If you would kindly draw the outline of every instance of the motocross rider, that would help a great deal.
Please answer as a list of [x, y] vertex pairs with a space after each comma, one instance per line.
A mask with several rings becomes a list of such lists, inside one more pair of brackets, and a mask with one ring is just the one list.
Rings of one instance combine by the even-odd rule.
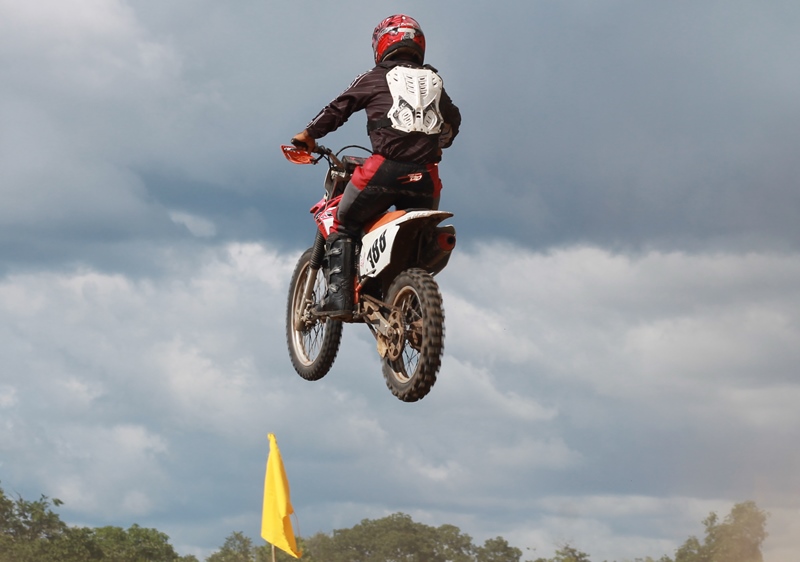
[[356, 169], [342, 196], [325, 249], [329, 267], [328, 290], [319, 308], [334, 317], [352, 316], [354, 301], [354, 240], [359, 240], [363, 225], [393, 205], [398, 209], [419, 208], [437, 209], [442, 185], [437, 171], [443, 148], [449, 147], [460, 129], [461, 114], [444, 89], [436, 69], [424, 64], [425, 38], [419, 23], [409, 16], [398, 14], [385, 18], [373, 31], [372, 45], [376, 67], [357, 77], [345, 91], [322, 109], [303, 131], [293, 137], [292, 144], [314, 150], [316, 140], [337, 129], [356, 111], [365, 110], [373, 155]]

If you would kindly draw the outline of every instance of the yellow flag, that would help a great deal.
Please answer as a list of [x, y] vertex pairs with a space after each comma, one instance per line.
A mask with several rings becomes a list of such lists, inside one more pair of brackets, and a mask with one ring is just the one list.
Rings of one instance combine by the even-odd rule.
[[268, 434], [270, 445], [270, 450], [267, 463], [265, 481], [261, 534], [262, 538], [274, 546], [283, 550], [295, 558], [299, 558], [302, 554], [297, 547], [290, 519], [290, 515], [294, 513], [290, 500], [289, 486], [279, 449], [274, 434]]

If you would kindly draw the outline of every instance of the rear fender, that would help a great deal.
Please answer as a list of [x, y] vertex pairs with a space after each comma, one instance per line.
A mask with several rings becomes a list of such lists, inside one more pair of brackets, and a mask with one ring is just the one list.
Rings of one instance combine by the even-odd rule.
[[453, 216], [450, 212], [434, 210], [410, 210], [408, 211], [396, 211], [384, 214], [377, 220], [367, 227], [367, 231], [362, 238], [362, 246], [359, 257], [358, 272], [359, 280], [368, 277], [376, 277], [390, 265], [395, 257], [395, 247], [406, 245], [411, 241], [401, 233], [408, 231], [418, 232], [427, 227], [432, 227], [444, 220]]

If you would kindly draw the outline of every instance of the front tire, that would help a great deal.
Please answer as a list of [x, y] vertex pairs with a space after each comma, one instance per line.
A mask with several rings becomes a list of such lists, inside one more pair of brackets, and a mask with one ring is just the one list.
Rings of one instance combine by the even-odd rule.
[[[315, 381], [325, 376], [332, 366], [338, 352], [342, 334], [342, 325], [341, 321], [312, 316], [311, 311], [315, 305], [321, 302], [326, 290], [326, 281], [321, 269], [313, 270], [310, 265], [313, 249], [308, 249], [302, 255], [296, 265], [291, 279], [286, 312], [286, 336], [290, 359], [295, 370], [304, 380]], [[306, 281], [311, 274], [316, 276], [310, 302], [304, 302], [303, 293]]]
[[405, 402], [415, 402], [426, 396], [434, 385], [441, 363], [444, 334], [444, 315], [440, 291], [432, 275], [421, 269], [410, 269], [401, 273], [392, 283], [387, 292], [386, 303], [400, 310], [403, 324], [403, 337], [399, 344], [402, 349], [398, 358], [394, 361], [387, 357], [383, 359], [383, 373], [387, 386], [396, 397]]

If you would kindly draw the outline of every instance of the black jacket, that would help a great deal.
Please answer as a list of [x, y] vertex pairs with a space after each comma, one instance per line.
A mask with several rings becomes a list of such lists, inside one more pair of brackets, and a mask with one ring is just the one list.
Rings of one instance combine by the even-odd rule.
[[[402, 65], [414, 68], [422, 67], [410, 61], [399, 60], [381, 62], [371, 70], [357, 77], [345, 91], [326, 106], [309, 124], [306, 129], [312, 138], [318, 139], [335, 130], [345, 123], [352, 114], [364, 109], [369, 122], [383, 120], [394, 103], [386, 78], [387, 72], [395, 66]], [[440, 148], [447, 148], [458, 133], [461, 120], [460, 112], [444, 90], [439, 102], [439, 108], [446, 125], [441, 134], [429, 135], [422, 133], [405, 133], [389, 127], [378, 128], [369, 132], [373, 151], [391, 160], [424, 164], [440, 161]]]

